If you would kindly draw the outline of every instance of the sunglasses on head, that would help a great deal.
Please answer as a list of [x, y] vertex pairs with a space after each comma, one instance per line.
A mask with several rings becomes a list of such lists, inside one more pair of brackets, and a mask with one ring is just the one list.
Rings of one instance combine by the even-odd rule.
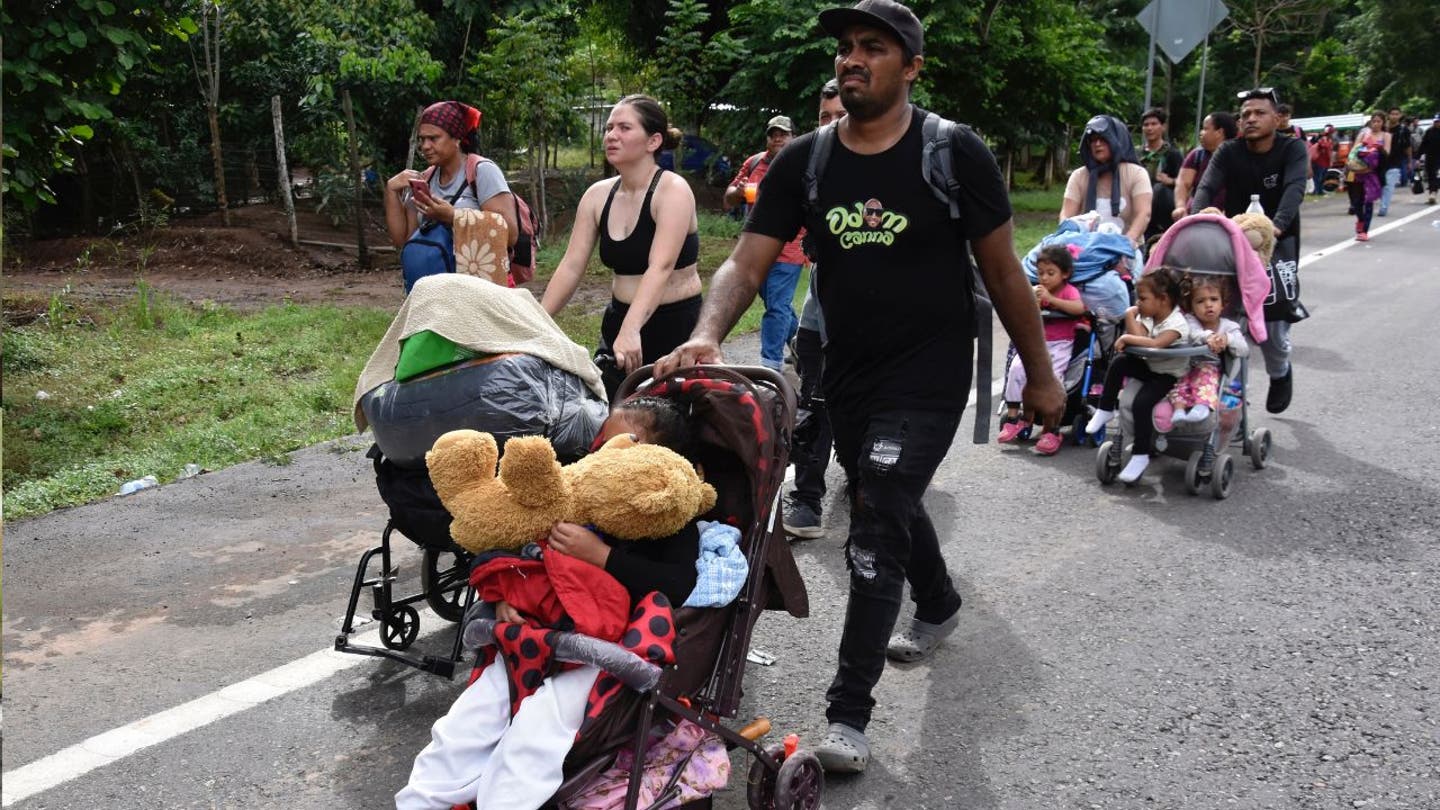
[[1254, 99], [1268, 99], [1277, 106], [1280, 102], [1277, 91], [1272, 87], [1258, 87], [1252, 89], [1239, 91], [1236, 95], [1237, 99], [1244, 101]]
[[1085, 134], [1095, 133], [1099, 134], [1107, 132], [1111, 127], [1110, 119], [1104, 116], [1096, 116], [1088, 121], [1085, 128]]

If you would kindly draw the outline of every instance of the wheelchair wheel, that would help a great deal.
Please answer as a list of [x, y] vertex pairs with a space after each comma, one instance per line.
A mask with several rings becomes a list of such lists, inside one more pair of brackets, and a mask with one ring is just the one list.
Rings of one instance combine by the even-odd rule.
[[427, 603], [436, 614], [446, 621], [457, 622], [463, 618], [466, 598], [469, 591], [468, 578], [468, 559], [453, 551], [436, 549], [427, 547], [424, 551], [421, 572], [422, 587]]
[[817, 757], [809, 751], [798, 750], [783, 762], [777, 775], [773, 806], [779, 810], [818, 810], [821, 806], [821, 797], [824, 785], [824, 773]]
[[402, 604], [392, 606], [389, 612], [381, 619], [380, 640], [387, 649], [401, 651], [409, 648], [419, 635], [419, 614], [412, 606]]
[[1222, 500], [1228, 497], [1231, 483], [1235, 470], [1235, 464], [1233, 458], [1226, 453], [1217, 457], [1211, 476], [1211, 494], [1217, 500]]

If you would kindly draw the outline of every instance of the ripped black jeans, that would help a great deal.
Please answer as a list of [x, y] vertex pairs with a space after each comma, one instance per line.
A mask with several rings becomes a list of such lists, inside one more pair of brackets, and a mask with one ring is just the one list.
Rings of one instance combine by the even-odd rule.
[[921, 502], [934, 473], [950, 448], [961, 416], [960, 411], [891, 410], [870, 414], [832, 405], [830, 415], [837, 457], [846, 472], [850, 502], [850, 525], [846, 548], [850, 589], [835, 678], [827, 694], [827, 719], [864, 731], [875, 703], [871, 693], [885, 668], [887, 644], [899, 616], [905, 582], [909, 582], [918, 620], [940, 624], [959, 608], [962, 601], [950, 578], [934, 528]]

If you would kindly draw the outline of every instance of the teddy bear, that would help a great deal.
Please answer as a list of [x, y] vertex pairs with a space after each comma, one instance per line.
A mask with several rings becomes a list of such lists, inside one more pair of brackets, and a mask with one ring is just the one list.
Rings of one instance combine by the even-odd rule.
[[[1263, 213], [1247, 213], [1243, 212], [1230, 218], [1241, 230], [1261, 260], [1262, 265], [1266, 266], [1270, 264], [1276, 241], [1273, 221]], [[1225, 216], [1221, 209], [1212, 206], [1204, 209], [1198, 213]]]
[[630, 434], [617, 435], [595, 452], [562, 468], [548, 439], [536, 436], [510, 438], [502, 458], [492, 435], [472, 430], [457, 430], [442, 435], [425, 456], [429, 475], [438, 496], [452, 517], [451, 534], [456, 543], [472, 553], [494, 550], [515, 550], [546, 535], [552, 525], [560, 520], [592, 526], [605, 535], [626, 540], [669, 537], [715, 505], [716, 492], [683, 456], [659, 445], [637, 443]]

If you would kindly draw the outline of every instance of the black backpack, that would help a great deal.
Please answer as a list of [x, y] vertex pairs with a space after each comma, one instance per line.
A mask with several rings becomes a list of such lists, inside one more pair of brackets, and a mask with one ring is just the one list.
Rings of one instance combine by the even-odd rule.
[[[955, 176], [953, 158], [959, 124], [927, 111], [922, 126], [922, 153], [919, 169], [933, 195], [948, 208], [952, 220], [960, 220], [959, 191], [961, 186]], [[974, 443], [987, 443], [992, 402], [991, 385], [992, 322], [993, 306], [975, 269], [972, 256], [969, 286], [974, 300], [977, 356], [974, 371], [975, 402]], [[819, 188], [819, 180], [827, 164], [836, 138], [836, 121], [816, 130], [808, 162], [802, 176], [806, 193], [805, 210], [807, 223], [821, 219]], [[819, 253], [811, 241], [805, 251], [813, 260]], [[812, 240], [807, 229], [806, 241]]]

